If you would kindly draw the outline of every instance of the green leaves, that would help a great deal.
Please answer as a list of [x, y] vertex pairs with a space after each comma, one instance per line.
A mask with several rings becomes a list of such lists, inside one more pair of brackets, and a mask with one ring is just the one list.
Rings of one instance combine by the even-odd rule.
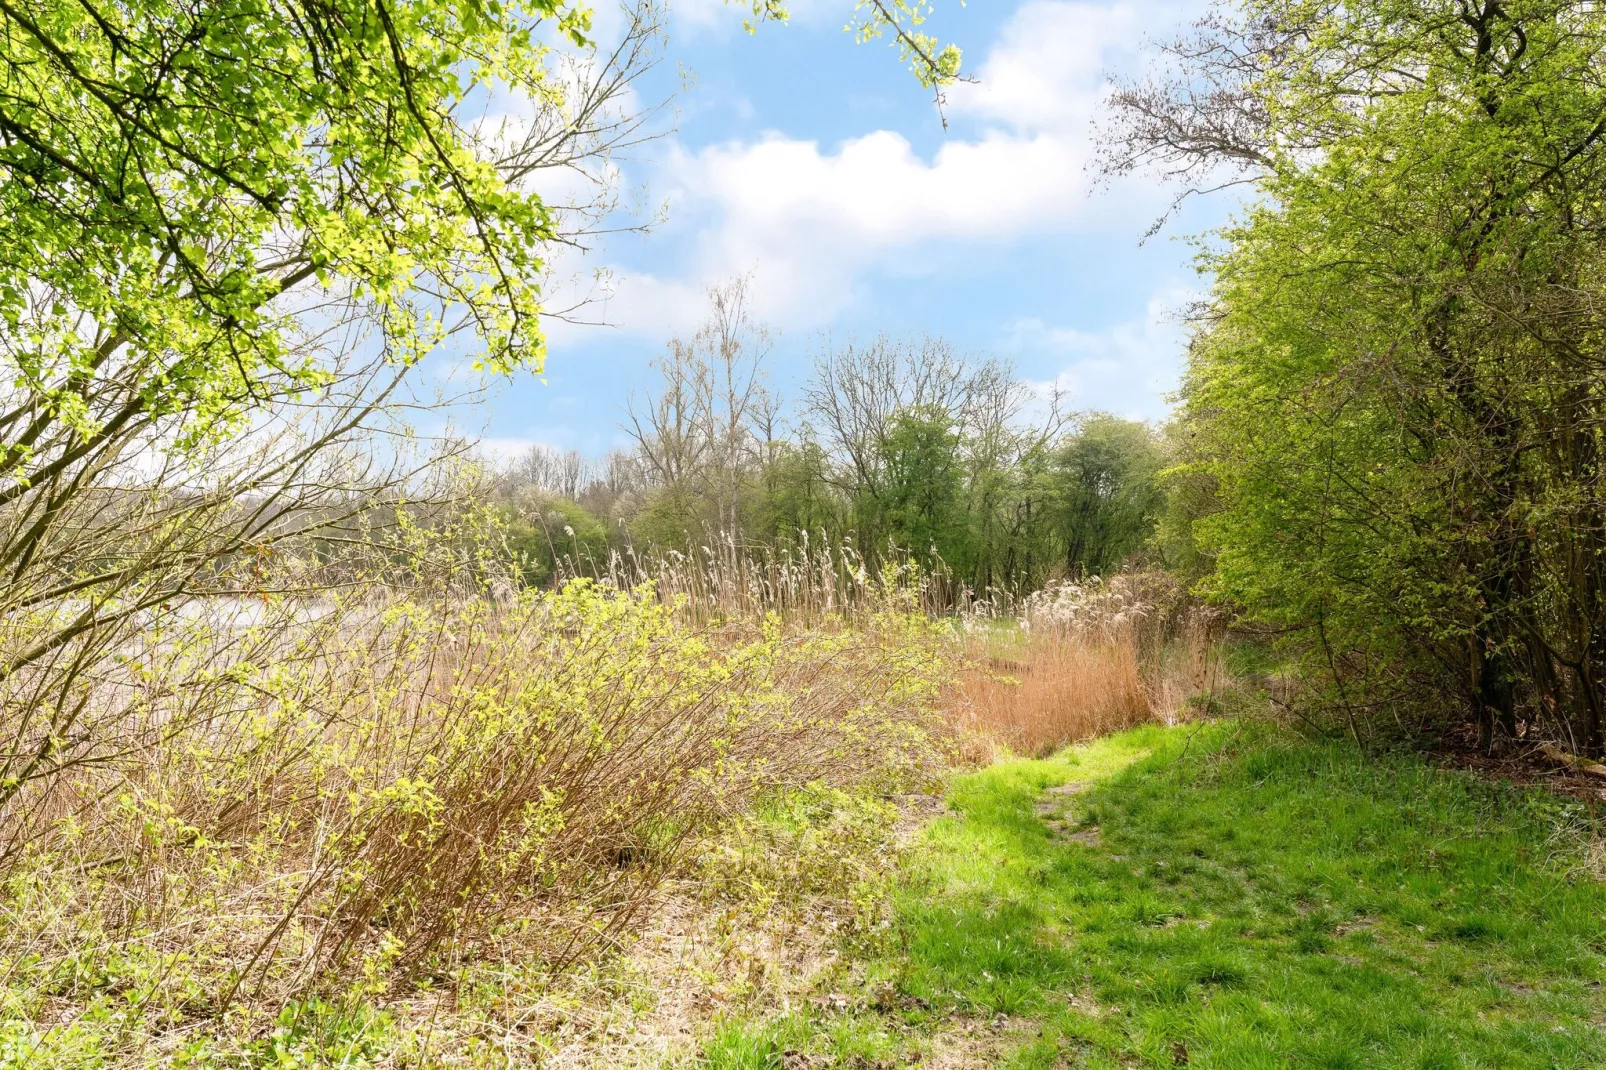
[[937, 90], [952, 84], [960, 79], [961, 51], [955, 44], [942, 44], [934, 37], [918, 29], [928, 20], [933, 8], [929, 0], [858, 0], [855, 17], [848, 28], [861, 43], [880, 38], [889, 33], [896, 39], [901, 59], [925, 88]]
[[0, 318], [27, 330], [6, 340], [7, 357], [29, 371], [20, 385], [51, 405], [67, 407], [73, 369], [130, 363], [149, 384], [143, 403], [157, 412], [227, 413], [260, 391], [317, 385], [319, 358], [296, 355], [290, 327], [302, 289], [352, 293], [380, 318], [387, 350], [397, 361], [412, 362], [442, 339], [445, 323], [470, 323], [493, 371], [542, 365], [538, 279], [552, 221], [536, 195], [511, 186], [453, 115], [491, 77], [527, 93], [544, 88], [549, 50], [532, 32], [543, 21], [556, 21], [560, 39], [585, 47], [590, 11], [558, 0], [462, 4], [431, 0], [344, 0], [308, 6], [271, 0], [161, 0], [105, 9], [76, 3], [0, 4], [0, 208], [9, 224], [0, 235]]
[[1497, 715], [1514, 728], [1519, 712], [1601, 744], [1592, 640], [1606, 621], [1606, 575], [1594, 564], [1603, 534], [1595, 460], [1606, 417], [1598, 370], [1606, 332], [1596, 310], [1606, 255], [1602, 242], [1606, 97], [1595, 74], [1606, 43], [1606, 20], [1598, 10], [1550, 0], [1471, 5], [1377, 0], [1338, 5], [1251, 0], [1198, 57], [1250, 73], [1233, 84], [1232, 107], [1255, 118], [1251, 141], [1265, 147], [1257, 202], [1223, 234], [1224, 248], [1204, 260], [1216, 274], [1214, 308], [1190, 359], [1186, 416], [1203, 469], [1218, 480], [1225, 509], [1196, 526], [1217, 557], [1213, 588], [1263, 618], [1303, 634], [1313, 663], [1349, 695], [1417, 692], [1439, 705], [1460, 695], [1488, 731]]
[[[845, 28], [861, 44], [891, 35], [901, 59], [923, 87], [937, 92], [939, 106], [942, 102], [941, 90], [961, 80], [961, 49], [952, 43], [946, 44], [919, 29], [930, 17], [934, 8], [930, 0], [856, 0], [854, 14]], [[748, 33], [756, 32], [758, 23], [788, 20], [790, 12], [785, 0], [730, 0], [751, 11], [751, 17], [743, 20]]]

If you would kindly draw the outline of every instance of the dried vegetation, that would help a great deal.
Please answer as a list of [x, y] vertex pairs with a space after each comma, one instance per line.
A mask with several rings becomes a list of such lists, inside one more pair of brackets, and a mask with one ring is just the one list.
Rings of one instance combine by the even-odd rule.
[[1222, 655], [1223, 623], [1219, 614], [1192, 601], [1173, 579], [1159, 573], [1137, 573], [1050, 587], [1025, 599], [1015, 620], [980, 619], [967, 630], [967, 669], [960, 680], [962, 724], [973, 731], [1002, 741], [1018, 753], [1040, 757], [1069, 744], [1151, 721], [1173, 723], [1189, 714], [1191, 702], [1208, 701], [1226, 683]]
[[972, 603], [956, 616], [942, 581], [906, 563], [872, 573], [839, 549], [756, 560], [728, 551], [615, 565], [614, 583], [573, 579], [560, 590], [466, 594], [462, 583], [400, 589], [352, 584], [365, 595], [216, 600], [165, 613], [83, 677], [78, 759], [8, 785], [1, 810], [0, 1064], [389, 1060], [619, 1066], [682, 1058], [720, 1015], [803, 1000], [836, 975], [839, 944], [880, 932], [902, 835], [952, 762], [1002, 746], [1025, 752], [1183, 711], [1178, 694], [1214, 685], [1213, 623], [1152, 577], [1055, 589], [1014, 608]]

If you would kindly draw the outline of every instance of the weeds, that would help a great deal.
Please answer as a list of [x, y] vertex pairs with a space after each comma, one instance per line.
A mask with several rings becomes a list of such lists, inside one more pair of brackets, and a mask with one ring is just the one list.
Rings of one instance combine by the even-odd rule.
[[695, 628], [648, 587], [632, 594], [580, 581], [498, 602], [456, 597], [298, 606], [270, 602], [256, 612], [195, 620], [122, 658], [92, 692], [106, 757], [14, 792], [4, 816], [9, 842], [0, 944], [9, 1020], [74, 1023], [32, 1030], [30, 1057], [87, 1043], [109, 1059], [178, 1040], [198, 1021], [222, 1022], [250, 1043], [303, 1043], [283, 1007], [360, 1007], [429, 983], [447, 982], [494, 950], [555, 972], [617, 944], [640, 920], [666, 882], [690, 871], [709, 841], [755, 808], [799, 791], [874, 795], [928, 783], [941, 767], [943, 729], [935, 707], [948, 656], [931, 624], [890, 607], [849, 629], [789, 629], [776, 617]]
[[1027, 598], [1016, 621], [983, 620], [969, 630], [967, 670], [960, 683], [968, 727], [1003, 741], [1017, 753], [1044, 756], [1071, 742], [1089, 739], [1151, 721], [1172, 722], [1191, 715], [1198, 695], [1208, 708], [1209, 698], [1226, 683], [1221, 660], [1221, 630], [1218, 616], [1190, 601], [1167, 576], [1127, 573], [1111, 580], [1059, 585]]

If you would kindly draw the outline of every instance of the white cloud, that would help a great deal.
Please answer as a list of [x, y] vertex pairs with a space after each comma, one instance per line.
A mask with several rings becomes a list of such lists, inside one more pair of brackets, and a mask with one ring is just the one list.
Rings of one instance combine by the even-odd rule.
[[1016, 354], [1043, 354], [1065, 363], [1063, 369], [1052, 381], [1041, 384], [1043, 393], [1058, 388], [1072, 408], [1100, 408], [1131, 419], [1153, 419], [1166, 415], [1165, 397], [1176, 390], [1188, 332], [1180, 317], [1196, 292], [1177, 286], [1152, 296], [1142, 317], [1099, 330], [1049, 326], [1037, 318], [1023, 319], [1012, 325], [1004, 349]]
[[1014, 236], [1045, 216], [1060, 216], [1072, 210], [1066, 199], [1086, 189], [1081, 169], [1085, 156], [1073, 142], [1042, 134], [1020, 137], [992, 131], [973, 141], [955, 140], [944, 144], [930, 161], [920, 159], [900, 134], [880, 131], [845, 142], [836, 153], [822, 153], [817, 143], [772, 136], [754, 144], [715, 146], [681, 163], [686, 184], [721, 204], [725, 225], [720, 239], [741, 252], [774, 252], [777, 241], [816, 246], [822, 228], [877, 248], [905, 244], [926, 238], [982, 238]]
[[1015, 131], [1053, 131], [1079, 141], [1086, 141], [1087, 127], [1105, 92], [1105, 73], [1134, 59], [1144, 27], [1180, 21], [1184, 16], [1182, 4], [1120, 2], [1112, 4], [1035, 0], [1022, 6], [1007, 23], [976, 73], [977, 82], [956, 86], [949, 95], [954, 113], [1000, 123]]
[[552, 351], [597, 340], [605, 332], [629, 332], [648, 336], [655, 341], [666, 341], [672, 336], [692, 331], [707, 317], [707, 285], [723, 277], [710, 275], [706, 281], [696, 272], [686, 278], [664, 278], [649, 273], [612, 270], [600, 278], [578, 271], [565, 275], [563, 265], [583, 263], [583, 256], [576, 254], [561, 262], [554, 272], [546, 296], [546, 308], [568, 310], [565, 318], [545, 318], [542, 326]]
[[1178, 24], [1197, 3], [1087, 2], [1080, 0], [1033, 0], [1015, 11], [977, 69], [978, 84], [956, 86], [949, 95], [950, 116], [968, 134], [952, 136], [925, 158], [899, 133], [879, 129], [831, 147], [778, 134], [692, 149], [674, 145], [655, 185], [670, 196], [672, 215], [699, 227], [683, 278], [665, 279], [617, 271], [607, 319], [623, 328], [659, 332], [682, 329], [700, 318], [706, 284], [744, 271], [755, 274], [757, 311], [781, 328], [819, 328], [860, 297], [866, 272], [894, 265], [905, 271], [926, 242], [1008, 243], [1045, 231], [1097, 230], [1111, 217], [1154, 218], [1162, 204], [1155, 189], [1135, 183], [1090, 198], [1093, 119], [1106, 92], [1105, 71], [1134, 66], [1143, 27]]

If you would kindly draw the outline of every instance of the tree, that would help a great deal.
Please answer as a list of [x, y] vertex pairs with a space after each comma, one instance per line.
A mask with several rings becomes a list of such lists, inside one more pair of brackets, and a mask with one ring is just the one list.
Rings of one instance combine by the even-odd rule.
[[[0, 705], [9, 715], [0, 767], [0, 805], [27, 784], [104, 755], [98, 727], [84, 721], [90, 682], [191, 601], [309, 590], [318, 573], [262, 564], [377, 537], [375, 512], [456, 493], [429, 455], [415, 456], [393, 418], [405, 407], [404, 369], [433, 346], [452, 338], [492, 371], [540, 366], [540, 285], [550, 243], [578, 239], [589, 224], [584, 210], [548, 209], [530, 185], [547, 168], [572, 168], [644, 131], [625, 102], [630, 80], [651, 62], [658, 27], [650, 7], [636, 10], [618, 50], [574, 67], [573, 53], [589, 51], [586, 13], [561, 2], [501, 5], [349, 0], [315, 4], [202, 1], [113, 5], [0, 2], [0, 273], [0, 495]], [[523, 99], [535, 120], [518, 128], [477, 125], [467, 114], [495, 93]]]
[[655, 478], [655, 499], [646, 510], [655, 539], [671, 543], [670, 534], [678, 530], [682, 538], [697, 534], [697, 529], [733, 535], [742, 529], [744, 501], [761, 452], [773, 437], [777, 411], [765, 383], [764, 361], [772, 347], [767, 329], [751, 319], [748, 310], [749, 279], [742, 277], [709, 290], [710, 316], [690, 341], [671, 340], [668, 353], [655, 363], [664, 381], [659, 393], [643, 402], [629, 404], [626, 429]]
[[1255, 0], [1205, 21], [1199, 34], [1170, 48], [1176, 77], [1122, 89], [1108, 163], [1116, 170], [1151, 164], [1194, 180], [1209, 172], [1252, 182], [1260, 195], [1205, 263], [1217, 276], [1184, 391], [1203, 473], [1215, 480], [1221, 509], [1198, 524], [1215, 561], [1214, 591], [1299, 636], [1356, 730], [1367, 712], [1402, 697], [1460, 693], [1485, 745], [1525, 725], [1599, 754], [1606, 689], [1606, 510], [1596, 473], [1605, 420], [1600, 302], [1606, 93], [1597, 76], [1606, 40], [1606, 16], [1594, 5], [1557, 0], [1410, 3], [1394, 0], [1326, 4]]
[[[263, 389], [323, 382], [322, 369], [289, 351], [296, 296], [305, 285], [348, 292], [375, 314], [386, 350], [398, 361], [414, 360], [460, 323], [476, 330], [488, 368], [540, 367], [538, 280], [555, 225], [538, 197], [517, 185], [540, 145], [493, 156], [456, 117], [471, 92], [499, 79], [534, 97], [547, 92], [549, 47], [537, 42], [544, 23], [573, 45], [584, 45], [588, 14], [558, 0], [499, 5], [339, 0], [327, 4], [162, 3], [104, 8], [78, 3], [0, 4], [0, 69], [9, 89], [0, 103], [0, 200], [8, 225], [0, 239], [0, 302], [23, 392], [5, 425], [19, 432], [8, 445], [3, 472], [33, 471], [37, 440], [56, 423], [92, 441], [141, 416], [195, 406], [192, 435], [230, 426]], [[112, 375], [143, 387], [112, 414], [89, 412], [97, 384]]]
[[566, 498], [553, 498], [526, 512], [515, 511], [506, 517], [508, 545], [526, 582], [537, 586], [576, 574], [593, 575], [606, 566], [609, 548], [608, 532], [605, 524], [577, 502]]
[[[940, 114], [945, 101], [943, 90], [956, 82], [967, 80], [961, 73], [961, 50], [954, 43], [943, 44], [921, 29], [931, 15], [933, 7], [929, 0], [857, 0], [854, 17], [846, 28], [860, 43], [890, 37], [905, 64], [921, 85], [933, 91]], [[744, 5], [750, 8], [756, 21], [786, 20], [790, 14], [785, 0], [745, 0]], [[753, 21], [748, 21], [748, 30], [753, 30]]]
[[[979, 591], [999, 586], [1021, 594], [1042, 580], [1039, 570], [1049, 564], [1042, 543], [1049, 512], [1046, 506], [1048, 488], [1041, 477], [1046, 448], [1062, 430], [1061, 395], [1056, 387], [1043, 399], [1020, 380], [1010, 364], [990, 359], [976, 368], [969, 381], [965, 406], [964, 447], [967, 485], [966, 502], [973, 554], [970, 581]], [[1034, 402], [1047, 402], [1039, 420], [1025, 419]]]
[[776, 442], [768, 452], [760, 471], [757, 535], [769, 541], [792, 543], [807, 534], [813, 537], [841, 534], [847, 523], [840, 492], [833, 484], [829, 456], [820, 445], [804, 434], [797, 443]]
[[963, 575], [969, 569], [971, 548], [964, 507], [964, 476], [961, 454], [961, 438], [950, 413], [937, 406], [906, 409], [895, 416], [886, 431], [880, 468], [885, 475], [880, 494], [865, 497], [856, 505], [869, 529], [885, 533], [885, 538], [929, 565], [941, 560]]
[[972, 370], [947, 341], [929, 337], [917, 343], [898, 343], [882, 335], [867, 345], [850, 344], [816, 356], [813, 378], [804, 387], [803, 406], [818, 428], [824, 446], [840, 462], [839, 486], [859, 503], [871, 503], [867, 511], [860, 507], [860, 552], [873, 555], [889, 533], [874, 526], [885, 513], [878, 503], [888, 492], [887, 465], [893, 450], [891, 439], [903, 414], [914, 413], [957, 427], [962, 424], [971, 392]]
[[1154, 432], [1144, 424], [1098, 413], [1085, 417], [1072, 435], [1067, 436], [1055, 450], [1052, 463], [1066, 571], [1073, 576], [1107, 574], [1143, 549], [1153, 533], [1164, 498], [1157, 478], [1163, 466], [1162, 454]]

